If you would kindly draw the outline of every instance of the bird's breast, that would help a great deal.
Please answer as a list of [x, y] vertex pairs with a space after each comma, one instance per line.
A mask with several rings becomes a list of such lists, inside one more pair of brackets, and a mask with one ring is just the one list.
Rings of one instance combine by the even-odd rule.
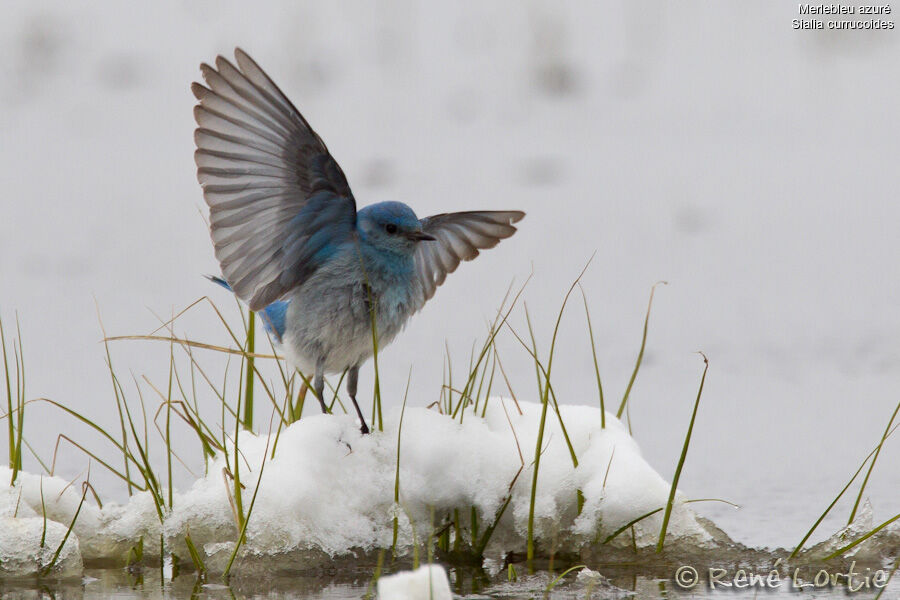
[[384, 347], [402, 330], [408, 319], [416, 311], [415, 288], [412, 269], [406, 272], [395, 268], [385, 269], [363, 265], [356, 256], [344, 261], [336, 262], [317, 272], [293, 292], [287, 319], [287, 332], [285, 339], [297, 364], [315, 364], [316, 357], [326, 357], [326, 368], [330, 373], [357, 364], [371, 356], [373, 345], [372, 333], [373, 317], [380, 347]]

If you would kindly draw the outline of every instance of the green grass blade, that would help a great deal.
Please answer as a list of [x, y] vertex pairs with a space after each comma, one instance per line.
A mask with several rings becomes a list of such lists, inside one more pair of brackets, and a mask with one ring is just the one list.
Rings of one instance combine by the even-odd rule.
[[165, 434], [164, 438], [166, 447], [167, 467], [168, 495], [168, 502], [170, 511], [173, 507], [174, 493], [174, 485], [172, 463], [172, 458], [173, 454], [171, 442], [171, 412], [175, 365], [174, 350], [174, 344], [170, 344], [170, 360], [167, 391], [167, 395], [165, 399], [166, 413]]
[[697, 395], [694, 405], [689, 426], [687, 430], [683, 447], [672, 482], [657, 546], [656, 552], [661, 553], [663, 549], [666, 532], [671, 513], [673, 507], [675, 494], [677, 490], [677, 486], [687, 454], [696, 417], [709, 365], [707, 357], [701, 352], [704, 362], [704, 369]]
[[185, 541], [190, 557], [199, 577], [205, 579], [207, 571], [205, 564], [190, 535], [189, 528], [185, 536]]
[[549, 583], [545, 589], [545, 594], [550, 592], [562, 580], [565, 576], [574, 571], [586, 568], [586, 565], [577, 565], [571, 567], [563, 572]]
[[529, 510], [527, 526], [526, 557], [530, 565], [534, 558], [535, 553], [534, 532], [534, 518], [537, 488], [540, 460], [542, 453], [543, 439], [546, 422], [546, 418], [549, 401], [548, 395], [546, 393], [542, 399], [542, 406], [535, 451], [535, 455], [529, 504]]
[[880, 453], [883, 445], [886, 440], [890, 430], [900, 410], [900, 402], [898, 402], [880, 440], [865, 476], [860, 487], [859, 492], [848, 520], [848, 525], [853, 522], [859, 505], [861, 501], [867, 484]]
[[666, 286], [667, 282], [661, 281], [652, 286], [644, 323], [641, 346], [637, 357], [635, 366], [616, 414], [617, 418], [621, 419], [631, 391], [635, 381], [641, 365], [645, 349], [647, 337], [650, 315], [654, 293], [657, 286], [661, 284]]
[[480, 394], [486, 371], [486, 364], [479, 363], [479, 365], [474, 365], [475, 341], [470, 351], [469, 370], [474, 386], [474, 380], [479, 379], [478, 374], [479, 370], [481, 373], [478, 390], [476, 393], [474, 403], [472, 398], [470, 389], [466, 395], [461, 395], [459, 404], [457, 408], [459, 415], [459, 421], [461, 425], [464, 419], [465, 409], [468, 405], [473, 404], [477, 405], [477, 401]]
[[[262, 483], [264, 472], [268, 457], [271, 438], [271, 421], [269, 431], [257, 481], [246, 515], [243, 520], [239, 535], [222, 576], [226, 580], [227, 580], [234, 561], [241, 546], [245, 540], [247, 527], [254, 508], [258, 493]], [[277, 442], [281, 429], [275, 435], [275, 442]], [[236, 448], [235, 465], [238, 461], [237, 455], [238, 453]]]
[[[854, 474], [828, 506], [818, 518], [812, 526], [790, 554], [788, 558], [793, 558], [797, 556], [806, 542], [811, 536], [844, 494], [849, 488], [863, 469], [868, 461], [876, 452], [877, 448], [869, 452], [860, 465]], [[889, 432], [888, 437], [894, 433], [898, 426], [894, 426], [894, 428]]]
[[541, 374], [541, 367], [538, 355], [538, 346], [528, 308], [526, 303], [524, 303], [524, 311], [526, 319], [526, 323], [531, 343], [530, 348], [518, 335], [513, 329], [511, 325], [508, 326], [515, 336], [531, 355], [535, 363], [535, 372], [538, 394], [538, 398], [542, 397], [542, 391], [544, 386]]
[[43, 490], [43, 476], [41, 476], [39, 484], [40, 486], [39, 490], [40, 492], [41, 506], [42, 520], [43, 518], [42, 527], [42, 534], [40, 544], [40, 548], [44, 548], [46, 540], [47, 522], [46, 510], [45, 501]]
[[[111, 473], [125, 482], [129, 485], [129, 489], [135, 489], [139, 491], [145, 491], [140, 485], [131, 480], [122, 472], [113, 467], [107, 462], [102, 459], [96, 454], [92, 452], [65, 434], [58, 434], [54, 450], [50, 468], [46, 469], [51, 476], [54, 474], [56, 459], [59, 447], [61, 441], [66, 441], [78, 449], [90, 458], [100, 464]], [[134, 462], [132, 457], [126, 456], [125, 461]]]
[[49, 469], [47, 465], [41, 458], [34, 448], [28, 443], [27, 439], [23, 438], [23, 444], [29, 451], [38, 463], [43, 471], [49, 473]]
[[253, 431], [254, 386], [254, 380], [256, 372], [254, 355], [255, 349], [256, 313], [249, 310], [246, 342], [247, 360], [246, 380], [244, 390], [244, 408], [243, 427], [249, 431]]
[[[235, 503], [235, 512], [238, 527], [242, 536], [246, 522], [243, 508], [243, 502], [242, 491], [244, 487], [241, 482], [240, 475], [240, 465], [239, 435], [243, 424], [238, 418], [235, 422], [235, 429], [233, 443], [233, 455], [234, 459], [232, 471], [233, 487], [233, 496]], [[237, 413], [240, 414], [241, 408], [242, 398], [238, 395], [238, 404], [236, 408]], [[240, 544], [240, 536], [237, 544]]]
[[[122, 453], [124, 457], [140, 469], [140, 464], [128, 448], [123, 447], [115, 438], [104, 429], [83, 415], [72, 409], [56, 401], [46, 398], [39, 398], [34, 401], [45, 402], [59, 409], [73, 417], [77, 420], [93, 429], [115, 446], [118, 451]], [[87, 454], [93, 457], [111, 472], [126, 481], [128, 480], [123, 474], [110, 466], [79, 445], [75, 444]], [[74, 441], [66, 437], [67, 441], [74, 444]], [[124, 407], [127, 412], [127, 406]], [[137, 433], [132, 430], [133, 434]]]
[[665, 510], [665, 507], [661, 507], [641, 515], [622, 526], [606, 538], [601, 544], [607, 544], [619, 535], [641, 521], [661, 511]]
[[[504, 369], [499, 353], [495, 346], [494, 353], [494, 357], [500, 370], [502, 376], [519, 415], [524, 415], [518, 402], [510, 381]], [[487, 399], [482, 409], [482, 413], [481, 417], [485, 418], [487, 407]]]
[[[493, 386], [498, 361], [497, 356], [496, 345], [493, 350], [493, 356], [491, 364], [490, 376], [489, 374], [487, 385], [484, 391], [484, 400], [482, 413], [486, 412], [486, 407], [489, 401]], [[472, 412], [477, 416], [479, 407], [481, 400], [481, 385], [479, 385], [478, 395], [476, 398], [476, 403]], [[485, 366], [485, 371], [487, 370]]]
[[396, 547], [398, 539], [399, 525], [399, 518], [396, 513], [396, 509], [399, 505], [400, 493], [400, 472], [401, 440], [402, 428], [409, 388], [411, 380], [411, 373], [412, 367], [410, 367], [406, 388], [401, 409], [401, 413], [398, 426], [395, 476], [394, 495], [395, 512], [393, 522], [392, 544], [391, 549], [392, 557], [396, 557]]
[[362, 599], [367, 600], [374, 597], [374, 593], [377, 586], [378, 581], [380, 578], [383, 566], [385, 553], [384, 549], [379, 551], [375, 569], [373, 573], [373, 576], [368, 585], [367, 590]]
[[49, 564], [42, 569], [41, 574], [45, 575], [50, 572], [55, 565], [74, 527], [86, 498], [87, 492], [88, 491], [87, 482], [82, 483], [83, 493], [72, 520], [61, 542], [57, 548]]
[[[211, 459], [215, 458], [216, 454], [223, 449], [219, 441], [209, 427], [191, 405], [181, 400], [175, 400], [171, 402], [173, 414], [181, 419], [196, 435], [200, 443], [204, 458]], [[179, 406], [183, 412], [178, 411]]]
[[[493, 323], [489, 329], [489, 334], [475, 363], [471, 370], [466, 383], [462, 391], [460, 401], [457, 406], [456, 411], [465, 403], [465, 399], [469, 398], [473, 386], [479, 369], [487, 355], [494, 346], [496, 337], [499, 333], [519, 299], [530, 279], [530, 276], [517, 293], [514, 298], [508, 309], [504, 314], [505, 303], [511, 291], [511, 284], [505, 295], [504, 300]], [[453, 418], [457, 417], [455, 410], [452, 414]]]
[[332, 400], [329, 406], [329, 411], [333, 413], [333, 409], [336, 404], [340, 405], [344, 412], [347, 413], [347, 411], [343, 404], [340, 400], [339, 395], [339, 391], [341, 386], [345, 379], [349, 369], [345, 369], [341, 374], [336, 385], [333, 386], [332, 391]]
[[507, 494], [502, 504], [498, 507], [493, 520], [483, 533], [478, 543], [473, 548], [473, 552], [476, 557], [481, 557], [489, 542], [505, 511], [509, 505], [512, 499], [512, 491], [518, 479], [524, 468], [524, 464], [518, 470], [516, 474], [510, 483]]
[[125, 450], [114, 437], [110, 435], [107, 431], [83, 415], [72, 409], [58, 402], [48, 398], [38, 398], [34, 400], [40, 402], [45, 402], [65, 412], [79, 421], [93, 429], [99, 433], [116, 447], [120, 452]]
[[106, 356], [106, 364], [110, 374], [120, 425], [120, 432], [122, 440], [124, 470], [128, 495], [131, 496], [133, 492], [131, 478], [129, 461], [127, 457], [128, 439], [122, 405], [125, 401], [124, 397], [119, 395], [121, 386], [117, 385], [117, 381], [111, 358], [111, 353], [104, 325], [101, 318], [99, 306], [95, 301], [95, 308], [102, 335], [104, 339], [104, 348]]
[[0, 319], [0, 342], [2, 349], [7, 395], [7, 411], [6, 415], [8, 422], [8, 463], [12, 473], [10, 485], [14, 484], [22, 467], [22, 451], [25, 407], [27, 403], [25, 399], [25, 378], [24, 355], [21, 332], [17, 315], [16, 322], [17, 337], [12, 343], [16, 384], [15, 397], [15, 405], [13, 401], [13, 394], [10, 373], [9, 375], [10, 365], [8, 357], [2, 321]]
[[605, 429], [606, 425], [604, 396], [599, 367], [594, 336], [592, 328], [592, 324], [589, 307], [584, 289], [579, 285], [580, 290], [583, 298], [588, 329], [597, 384], [601, 413], [601, 428]]
[[129, 550], [126, 560], [126, 566], [138, 565], [142, 563], [143, 559], [143, 535], [138, 540]]
[[573, 466], [577, 467], [579, 463], [566, 427], [560, 411], [558, 401], [555, 395], [555, 391], [549, 377], [549, 371], [543, 366], [534, 349], [529, 348], [524, 341], [515, 331], [511, 326], [508, 326], [513, 335], [531, 356], [536, 365], [536, 369], [538, 374], [538, 380], [543, 382], [540, 385], [539, 393], [542, 398], [548, 390], [549, 392], [549, 398], [553, 400], [554, 411], [558, 418], [563, 436], [573, 462]]
[[15, 468], [13, 471], [13, 480], [16, 480], [17, 472], [22, 470], [22, 443], [24, 431], [25, 401], [25, 362], [22, 336], [18, 316], [16, 313], [16, 330], [18, 346], [18, 351], [16, 352], [14, 343], [14, 355], [16, 356], [17, 370], [17, 392], [18, 400], [17, 404], [18, 408], [17, 421], [17, 436], [15, 450]]
[[[129, 425], [132, 436], [140, 458], [140, 462], [136, 462], [136, 466], [144, 479], [147, 489], [151, 494], [158, 517], [162, 524], [164, 517], [163, 508], [165, 504], [158, 480], [153, 472], [148, 453], [146, 425], [146, 414], [144, 414], [144, 423], [145, 427], [144, 434], [144, 444], [141, 443], [133, 418], [127, 404], [124, 404], [126, 419]], [[134, 380], [138, 390], [139, 397], [143, 409], [143, 405], [142, 393], [136, 378]]]
[[[602, 541], [601, 544], [607, 544], [624, 532], [645, 519], [664, 510], [667, 507], [663, 506], [643, 514], [628, 522], [615, 531]], [[685, 503], [710, 502], [719, 502], [724, 503], [736, 508], [740, 506], [726, 500], [715, 498], [703, 498], [701, 499], [694, 499], [686, 500]]]
[[377, 326], [377, 311], [376, 304], [378, 299], [374, 297], [369, 281], [363, 258], [360, 253], [359, 258], [363, 273], [365, 282], [365, 290], [367, 294], [367, 302], [370, 319], [370, 323], [373, 352], [374, 383], [373, 386], [373, 401], [371, 421], [373, 430], [377, 429], [383, 432], [383, 427], [381, 407], [381, 399], [380, 376], [378, 357], [379, 348]]
[[447, 393], [447, 414], [450, 414], [454, 419], [453, 400], [453, 391], [452, 360], [447, 340], [445, 340], [445, 350], [447, 373], [446, 389]]
[[[17, 461], [15, 441], [14, 409], [13, 405], [11, 380], [9, 371], [10, 369], [2, 318], [0, 318], [0, 347], [2, 347], [2, 353], [4, 368], [7, 398], [8, 443], [8, 462], [9, 468], [15, 472]], [[14, 476], [10, 482], [10, 486], [15, 483], [16, 477]]]

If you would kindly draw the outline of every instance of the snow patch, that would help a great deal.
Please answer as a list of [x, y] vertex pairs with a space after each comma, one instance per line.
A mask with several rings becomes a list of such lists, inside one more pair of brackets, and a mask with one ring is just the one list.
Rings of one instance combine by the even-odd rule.
[[64, 539], [68, 528], [58, 523], [37, 517], [18, 517], [0, 516], [0, 577], [25, 577], [43, 574], [58, 578], [77, 577], [82, 574], [82, 561], [77, 539], [72, 535], [67, 539], [55, 561], [54, 556]]
[[452, 596], [446, 571], [441, 565], [433, 564], [420, 567], [412, 571], [404, 571], [391, 575], [381, 577], [378, 581], [377, 588], [377, 597], [381, 600], [451, 600]]
[[[353, 417], [319, 415], [307, 417], [280, 432], [273, 457], [274, 436], [241, 434], [239, 463], [245, 512], [256, 487], [260, 487], [246, 533], [243, 555], [264, 556], [287, 553], [325, 561], [335, 556], [391, 547], [394, 517], [398, 523], [398, 543], [402, 552], [444, 526], [448, 515], [458, 513], [464, 539], [471, 540], [473, 507], [480, 536], [504, 509], [485, 552], [488, 556], [525, 548], [535, 455], [542, 405], [492, 397], [483, 419], [467, 412], [461, 423], [431, 409], [407, 408], [400, 437], [399, 503], [394, 502], [400, 410], [386, 415], [385, 432], [362, 436]], [[642, 458], [639, 447], [616, 418], [607, 413], [603, 429], [599, 409], [582, 406], [559, 406], [566, 433], [552, 407], [547, 412], [535, 502], [535, 533], [539, 550], [572, 551], [597, 543], [629, 521], [665, 505], [670, 487]], [[238, 531], [225, 471], [234, 472], [233, 458], [219, 457], [208, 465], [207, 473], [187, 490], [174, 494], [174, 508], [160, 520], [149, 493], [134, 494], [126, 505], [106, 504], [101, 508], [86, 500], [73, 531], [85, 560], [124, 560], [132, 546], [143, 538], [145, 556], [158, 555], [161, 532], [169, 550], [186, 558], [185, 535], [216, 565], [229, 553]], [[41, 487], [48, 520], [68, 527], [81, 499], [81, 490], [60, 478], [21, 473], [15, 486], [0, 494], [0, 514], [10, 520], [16, 505], [18, 522], [41, 514]], [[718, 538], [685, 505], [679, 492], [668, 529], [667, 540], [686, 539], [699, 546], [713, 546]], [[634, 525], [638, 546], [655, 545], [662, 517], [662, 511]], [[631, 535], [613, 541], [631, 544]], [[16, 551], [7, 541], [0, 551]], [[585, 501], [578, 511], [579, 490]], [[9, 474], [0, 467], [0, 480]]]

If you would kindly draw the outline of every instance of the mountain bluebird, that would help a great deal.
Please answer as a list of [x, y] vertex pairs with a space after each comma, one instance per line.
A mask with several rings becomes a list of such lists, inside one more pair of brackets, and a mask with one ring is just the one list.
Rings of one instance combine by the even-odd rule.
[[200, 65], [206, 86], [194, 82], [191, 88], [199, 103], [194, 109], [197, 176], [210, 211], [211, 236], [227, 287], [261, 316], [266, 327], [282, 346], [288, 363], [306, 373], [314, 371], [314, 389], [324, 413], [324, 374], [347, 371], [347, 389], [365, 434], [368, 428], [356, 400], [359, 366], [373, 354], [374, 340], [382, 348], [400, 332], [411, 315], [419, 311], [461, 261], [475, 259], [481, 249], [492, 248], [517, 230], [512, 224], [525, 217], [522, 211], [476, 211], [447, 213], [419, 219], [410, 207], [400, 202], [383, 202], [358, 209], [344, 173], [317, 134], [266, 73], [243, 50], [235, 49], [236, 66], [220, 55], [214, 65]]

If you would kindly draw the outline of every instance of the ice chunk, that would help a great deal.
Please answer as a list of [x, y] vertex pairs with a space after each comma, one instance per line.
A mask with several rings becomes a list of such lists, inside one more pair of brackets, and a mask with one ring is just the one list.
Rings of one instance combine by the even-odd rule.
[[381, 577], [378, 581], [377, 588], [377, 597], [381, 600], [451, 600], [452, 596], [446, 572], [442, 566], [434, 564], [424, 566], [412, 571], [404, 571], [391, 575]]
[[576, 578], [578, 582], [586, 585], [591, 584], [600, 584], [606, 582], [606, 578], [600, 573], [587, 567], [584, 567], [578, 571]]
[[[69, 527], [80, 504], [81, 508], [73, 528], [73, 534], [77, 537], [83, 557], [87, 560], [111, 560], [124, 563], [130, 548], [143, 537], [147, 555], [158, 554], [160, 524], [150, 494], [146, 492], [135, 494], [125, 506], [109, 502], [101, 509], [93, 503], [89, 493], [83, 504], [81, 487], [58, 477], [37, 475], [21, 471], [17, 477], [16, 485], [5, 489], [6, 496], [0, 495], [0, 515], [11, 514], [11, 498], [15, 498], [18, 516], [39, 516], [45, 513], [48, 520]], [[0, 481], [9, 480], [10, 470], [0, 465]]]
[[54, 563], [53, 557], [65, 537], [68, 528], [58, 523], [37, 517], [15, 518], [7, 516], [0, 516], [0, 577], [23, 577], [37, 575], [46, 570], [56, 578], [79, 577], [82, 572], [82, 561], [77, 538], [70, 534]]
[[[868, 498], [863, 503], [852, 522], [825, 540], [812, 547], [809, 553], [819, 556], [828, 555], [869, 534], [876, 526], [873, 508]], [[879, 560], [888, 558], [893, 559], [897, 554], [897, 549], [900, 545], [900, 520], [888, 524], [866, 540], [843, 553], [844, 557], [852, 557], [863, 560]]]

